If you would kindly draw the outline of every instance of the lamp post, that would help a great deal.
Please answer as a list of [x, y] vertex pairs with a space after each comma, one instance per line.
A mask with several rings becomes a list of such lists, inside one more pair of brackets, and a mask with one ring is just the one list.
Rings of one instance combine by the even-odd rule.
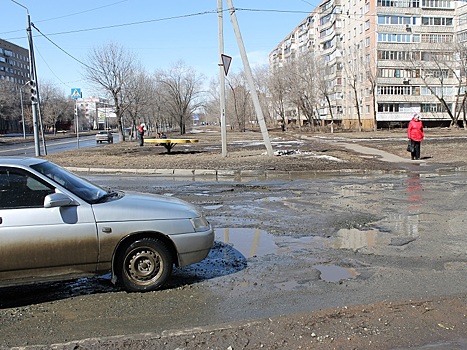
[[[32, 105], [33, 127], [34, 136], [35, 154], [36, 157], [40, 156], [39, 130], [37, 113], [38, 101], [37, 79], [35, 67], [35, 61], [33, 47], [32, 33], [30, 17], [28, 8], [18, 2], [14, 0], [10, 0], [14, 3], [26, 9], [27, 13], [27, 21], [28, 25], [27, 29], [29, 46], [29, 53], [30, 75], [30, 79], [29, 84], [31, 87], [31, 101]], [[44, 151], [45, 149], [45, 140], [43, 140], [44, 144]]]

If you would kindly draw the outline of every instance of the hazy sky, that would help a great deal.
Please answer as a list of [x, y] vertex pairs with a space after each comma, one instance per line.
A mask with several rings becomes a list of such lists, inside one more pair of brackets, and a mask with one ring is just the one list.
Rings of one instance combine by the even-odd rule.
[[[32, 22], [39, 31], [33, 28], [35, 52], [39, 83], [46, 82], [56, 84], [67, 94], [72, 88], [82, 88], [83, 97], [97, 96], [82, 77], [84, 67], [77, 61], [85, 61], [91, 49], [113, 42], [132, 52], [149, 73], [166, 68], [180, 60], [206, 76], [207, 81], [219, 74], [219, 60], [217, 0], [84, 0], [74, 1], [52, 0], [14, 0], [1, 0], [2, 20], [0, 24], [0, 38], [28, 49], [26, 32], [27, 22], [27, 7]], [[268, 55], [320, 2], [316, 0], [232, 0], [251, 66], [268, 63]], [[224, 53], [233, 57], [231, 72], [240, 71], [242, 64], [225, 0], [224, 3]]]

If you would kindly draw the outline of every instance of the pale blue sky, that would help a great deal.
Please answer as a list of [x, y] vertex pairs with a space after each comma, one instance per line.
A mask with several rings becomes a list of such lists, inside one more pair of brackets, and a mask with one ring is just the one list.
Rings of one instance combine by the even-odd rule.
[[[83, 98], [97, 95], [82, 78], [83, 67], [69, 55], [83, 62], [93, 47], [101, 46], [109, 42], [114, 42], [133, 52], [149, 73], [159, 69], [165, 69], [179, 60], [206, 76], [207, 81], [219, 74], [218, 64], [219, 60], [218, 33], [217, 0], [84, 0], [74, 1], [52, 0], [15, 0], [19, 3], [28, 8], [32, 23], [46, 36], [63, 50], [61, 50], [33, 29], [37, 68], [39, 82], [44, 81], [56, 84], [66, 93], [72, 88], [82, 88]], [[258, 64], [267, 64], [268, 55], [320, 2], [316, 0], [232, 0], [234, 7], [238, 9], [236, 13], [246, 50], [252, 67]], [[27, 48], [26, 28], [27, 24], [27, 11], [10, 0], [1, 0], [2, 18], [0, 25], [0, 38]], [[229, 14], [225, 10], [224, 19], [225, 54], [233, 57], [231, 72], [240, 71], [242, 65]], [[228, 3], [224, 0], [224, 11]]]

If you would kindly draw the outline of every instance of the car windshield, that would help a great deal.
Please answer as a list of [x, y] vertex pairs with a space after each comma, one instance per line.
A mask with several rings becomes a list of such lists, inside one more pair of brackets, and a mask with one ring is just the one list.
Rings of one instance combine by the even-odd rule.
[[68, 190], [82, 199], [90, 203], [96, 203], [103, 197], [107, 196], [108, 191], [105, 190], [73, 174], [51, 162], [43, 162], [31, 166], [31, 168], [37, 171]]

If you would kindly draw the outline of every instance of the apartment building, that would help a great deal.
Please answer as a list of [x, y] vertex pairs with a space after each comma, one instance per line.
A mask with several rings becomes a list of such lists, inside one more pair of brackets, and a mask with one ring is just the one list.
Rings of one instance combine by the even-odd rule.
[[19, 46], [4, 40], [0, 39], [0, 80], [10, 81], [24, 86], [29, 79], [30, 74], [29, 69], [29, 51]]
[[[317, 118], [324, 124], [334, 121], [348, 128], [355, 128], [360, 125], [365, 129], [398, 125], [405, 126], [415, 113], [420, 114], [427, 125], [449, 125], [453, 116], [459, 112], [459, 97], [465, 90], [466, 73], [462, 68], [461, 58], [465, 56], [457, 46], [460, 42], [467, 42], [467, 13], [465, 1], [439, 0], [325, 0], [272, 51], [269, 58], [272, 72], [294, 59], [299, 59], [303, 53], [312, 51], [317, 59], [322, 62], [323, 72], [328, 88], [327, 103], [324, 96], [320, 96]], [[291, 106], [292, 114], [299, 114], [295, 107]]]
[[112, 105], [110, 105], [108, 100], [98, 97], [91, 97], [87, 98], [80, 98], [76, 100], [76, 105], [79, 111], [79, 115], [82, 119], [83, 116], [85, 120], [81, 120], [80, 125], [83, 129], [105, 129], [112, 126], [116, 125], [116, 114], [114, 113], [114, 109]]

